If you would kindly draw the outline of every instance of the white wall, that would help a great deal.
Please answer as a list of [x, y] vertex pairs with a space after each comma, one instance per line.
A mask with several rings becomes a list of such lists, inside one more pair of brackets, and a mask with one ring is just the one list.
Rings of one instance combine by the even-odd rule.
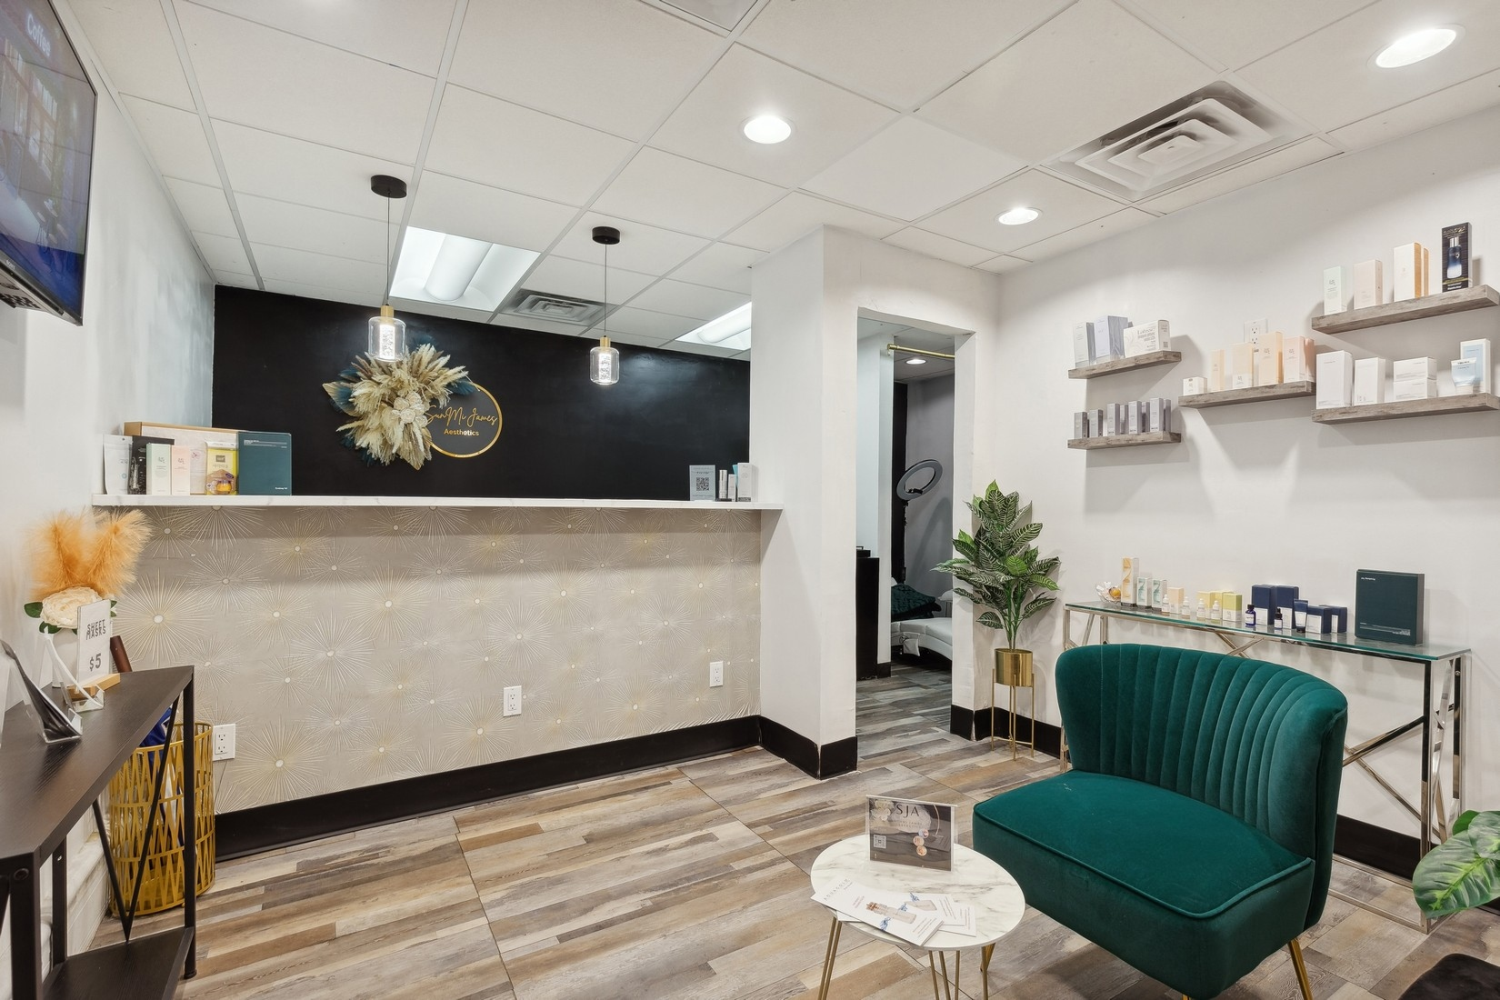
[[[761, 713], [824, 745], [855, 735], [853, 579], [857, 513], [849, 495], [856, 482], [857, 315], [920, 323], [952, 333], [979, 332], [958, 341], [956, 407], [960, 431], [955, 442], [955, 495], [968, 496], [991, 475], [987, 468], [976, 472], [975, 454], [991, 455], [995, 393], [978, 387], [976, 372], [993, 368], [989, 355], [999, 342], [999, 278], [826, 227], [809, 235], [755, 266], [752, 292], [757, 318], [754, 362], [751, 369], [751, 459], [763, 472], [766, 495], [785, 504], [783, 513], [764, 522], [762, 544]], [[955, 609], [954, 703], [967, 707], [976, 706], [975, 635], [967, 609]]]
[[213, 288], [151, 167], [107, 93], [101, 92], [97, 116], [82, 327], [43, 314], [0, 306], [0, 468], [7, 470], [0, 492], [0, 630], [30, 666], [41, 662], [41, 647], [34, 623], [20, 609], [29, 596], [23, 534], [30, 525], [56, 510], [86, 506], [102, 482], [99, 435], [116, 432], [124, 419], [205, 424], [209, 421], [213, 338]]
[[[1325, 267], [1379, 257], [1391, 268], [1392, 247], [1414, 240], [1437, 248], [1442, 225], [1472, 221], [1476, 256], [1491, 256], [1490, 280], [1500, 277], [1500, 113], [1491, 111], [1346, 158], [1328, 161], [1002, 278], [1004, 318], [999, 348], [985, 360], [983, 379], [1001, 401], [999, 429], [980, 464], [1035, 504], [1044, 552], [1061, 554], [1063, 595], [1090, 600], [1095, 583], [1118, 578], [1121, 557], [1138, 556], [1144, 569], [1192, 589], [1247, 588], [1257, 582], [1296, 583], [1314, 600], [1351, 605], [1357, 567], [1425, 572], [1429, 635], [1472, 645], [1469, 803], [1493, 808], [1500, 799], [1500, 729], [1486, 719], [1500, 691], [1500, 617], [1494, 613], [1494, 559], [1500, 551], [1500, 415], [1448, 416], [1330, 426], [1313, 424], [1309, 399], [1180, 412], [1183, 444], [1085, 453], [1065, 449], [1073, 412], [1109, 401], [1179, 394], [1182, 377], [1205, 373], [1207, 352], [1239, 339], [1244, 321], [1264, 317], [1286, 334], [1309, 334], [1309, 318], [1321, 314], [1320, 277]], [[1069, 381], [1069, 332], [1076, 323], [1107, 312], [1171, 321], [1173, 346], [1185, 353], [1181, 365], [1085, 381]], [[1351, 744], [1419, 714], [1419, 673], [1386, 663], [1271, 646], [1264, 657], [1307, 667], [1339, 684], [1351, 696]], [[1317, 339], [1321, 350], [1348, 348], [1357, 356], [1454, 358], [1459, 340], [1488, 335], [1500, 346], [1500, 308]], [[1353, 768], [1346, 771], [1342, 812], [1395, 830], [1416, 833], [1415, 823]], [[1058, 720], [1048, 676], [1062, 639], [1061, 613], [1053, 612], [1024, 638], [1039, 653], [1042, 717]], [[1411, 746], [1378, 753], [1376, 766], [1415, 797], [1416, 754]], [[1111, 637], [1184, 643], [1187, 633], [1115, 628]]]
[[932, 566], [953, 556], [954, 518], [953, 487], [954, 377], [946, 375], [908, 383], [906, 461], [909, 466], [926, 459], [935, 459], [943, 465], [943, 477], [933, 490], [907, 506], [906, 545], [907, 583], [924, 593], [939, 597], [952, 588], [952, 574], [934, 572]]

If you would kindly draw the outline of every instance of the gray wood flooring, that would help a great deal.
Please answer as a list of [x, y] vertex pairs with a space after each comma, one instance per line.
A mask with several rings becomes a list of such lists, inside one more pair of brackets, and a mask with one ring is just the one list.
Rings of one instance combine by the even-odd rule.
[[[176, 994], [192, 1000], [511, 1000], [626, 998], [630, 1000], [781, 1000], [815, 996], [829, 923], [811, 899], [806, 871], [822, 847], [861, 830], [864, 796], [873, 792], [934, 799], [965, 807], [1055, 768], [1051, 759], [1019, 760], [948, 734], [948, 676], [942, 672], [898, 665], [892, 678], [859, 684], [859, 772], [820, 782], [758, 749], [525, 795], [445, 815], [409, 821], [224, 864], [200, 905], [200, 975]], [[1500, 961], [1500, 917], [1465, 913], [1428, 937], [1349, 904], [1330, 899], [1324, 920], [1303, 941], [1318, 1000], [1394, 1000], [1414, 978], [1451, 950]], [[991, 996], [1013, 1000], [1176, 1000], [1168, 990], [1032, 910], [1017, 931], [998, 944], [991, 969]], [[920, 1000], [931, 996], [931, 980], [922, 956], [850, 933], [842, 937], [833, 997]], [[1280, 1000], [1298, 995], [1285, 952], [1270, 958], [1225, 997]], [[1345, 890], [1402, 905], [1403, 892], [1350, 869], [1338, 876]], [[978, 961], [964, 962], [964, 997], [979, 996]], [[118, 923], [102, 928], [99, 944], [118, 939]], [[175, 911], [143, 923], [176, 922]]]

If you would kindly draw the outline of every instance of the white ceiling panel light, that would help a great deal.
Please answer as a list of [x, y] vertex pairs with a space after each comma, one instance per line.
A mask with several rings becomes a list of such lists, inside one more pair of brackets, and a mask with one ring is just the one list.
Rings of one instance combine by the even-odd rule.
[[493, 312], [512, 290], [538, 256], [536, 252], [409, 226], [402, 246], [391, 291], [392, 298]]
[[751, 118], [742, 124], [743, 134], [751, 141], [762, 144], [775, 144], [785, 141], [792, 134], [792, 124], [785, 119], [773, 114], [762, 114]]
[[1459, 36], [1458, 29], [1451, 27], [1430, 27], [1404, 35], [1375, 55], [1375, 65], [1381, 68], [1390, 69], [1408, 66], [1439, 54], [1455, 42]]
[[726, 30], [732, 31], [754, 4], [756, 0], [663, 0], [667, 5], [683, 11]]
[[1014, 226], [1023, 225], [1034, 221], [1042, 214], [1037, 209], [1023, 206], [1014, 208], [1001, 213], [997, 216], [997, 220], [1001, 225]]
[[748, 350], [751, 345], [751, 304], [747, 303], [690, 331], [675, 340], [674, 344], [693, 344], [739, 351]]
[[1285, 119], [1226, 83], [1214, 83], [1069, 151], [1047, 164], [1056, 170], [1133, 201], [1141, 200], [1281, 146], [1300, 136], [1300, 131]]

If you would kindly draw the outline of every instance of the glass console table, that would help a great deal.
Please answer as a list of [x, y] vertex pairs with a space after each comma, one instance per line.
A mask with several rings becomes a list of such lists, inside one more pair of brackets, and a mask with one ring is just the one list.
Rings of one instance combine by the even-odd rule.
[[[1422, 699], [1418, 716], [1345, 750], [1344, 767], [1358, 766], [1420, 825], [1419, 851], [1424, 854], [1447, 837], [1452, 822], [1463, 810], [1461, 715], [1463, 669], [1470, 648], [1437, 642], [1408, 645], [1361, 639], [1350, 633], [1321, 635], [1174, 616], [1166, 613], [1101, 602], [1069, 602], [1064, 604], [1064, 649], [1090, 643], [1097, 628], [1097, 642], [1108, 643], [1110, 621], [1119, 620], [1209, 634], [1222, 641], [1229, 655], [1244, 656], [1262, 644], [1281, 643], [1414, 664], [1421, 669]], [[1420, 802], [1414, 803], [1365, 759], [1375, 752], [1400, 741], [1419, 737], [1421, 742], [1420, 769]], [[1332, 889], [1329, 894], [1427, 933], [1437, 922], [1396, 914]], [[1340, 856], [1339, 861], [1379, 877], [1410, 885], [1407, 881]], [[1074, 641], [1074, 615], [1084, 617], [1082, 637]], [[1062, 742], [1062, 761], [1067, 761], [1066, 733]], [[1445, 788], [1444, 773], [1452, 775]]]

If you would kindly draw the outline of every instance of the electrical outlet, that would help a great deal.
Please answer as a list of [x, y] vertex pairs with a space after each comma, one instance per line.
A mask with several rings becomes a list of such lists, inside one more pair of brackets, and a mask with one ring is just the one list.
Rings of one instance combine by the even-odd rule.
[[218, 761], [231, 759], [235, 758], [236, 742], [236, 725], [231, 723], [214, 725], [212, 730], [213, 744], [212, 761]]
[[522, 686], [506, 686], [503, 690], [503, 715], [508, 717], [522, 714]]
[[725, 665], [723, 661], [712, 661], [709, 665], [709, 687], [721, 687], [724, 683], [724, 667]]

